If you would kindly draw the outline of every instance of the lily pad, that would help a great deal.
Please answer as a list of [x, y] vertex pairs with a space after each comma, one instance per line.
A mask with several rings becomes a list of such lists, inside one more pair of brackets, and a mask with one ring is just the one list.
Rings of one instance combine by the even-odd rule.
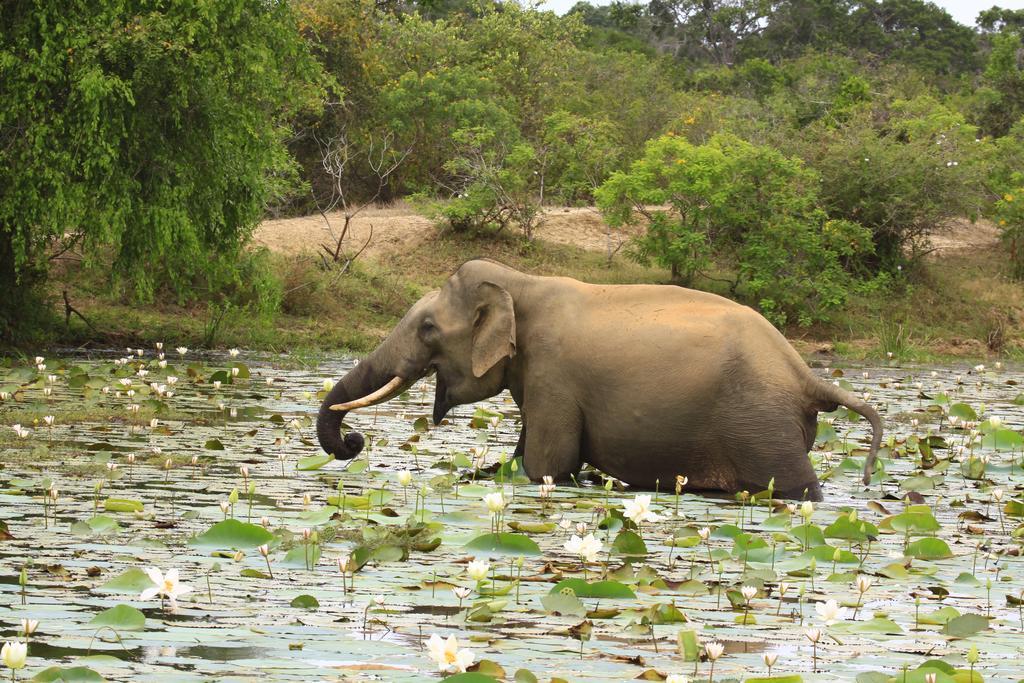
[[942, 632], [954, 638], [967, 638], [989, 627], [989, 620], [981, 615], [968, 613], [954, 618], [948, 621], [943, 628]]
[[90, 627], [99, 628], [108, 627], [118, 631], [136, 631], [145, 629], [146, 617], [140, 610], [125, 604], [120, 604], [96, 615], [89, 623]]
[[249, 523], [242, 522], [236, 519], [227, 519], [215, 524], [205, 532], [190, 540], [190, 544], [202, 547], [240, 549], [251, 549], [270, 542], [275, 536], [261, 526]]
[[541, 550], [535, 541], [523, 534], [504, 533], [494, 533], [478, 536], [470, 541], [465, 546], [466, 550], [488, 555], [518, 555], [531, 556], [541, 554]]

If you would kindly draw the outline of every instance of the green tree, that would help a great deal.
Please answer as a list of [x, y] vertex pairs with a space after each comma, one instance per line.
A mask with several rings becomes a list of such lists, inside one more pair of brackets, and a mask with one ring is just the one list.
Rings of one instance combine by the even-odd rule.
[[13, 335], [31, 294], [46, 275], [49, 258], [74, 247], [90, 258], [111, 259], [113, 276], [129, 283], [138, 297], [149, 298], [164, 283], [185, 299], [198, 280], [230, 279], [242, 244], [260, 217], [265, 205], [295, 174], [284, 144], [288, 131], [286, 122], [302, 109], [315, 106], [320, 98], [320, 71], [307, 52], [288, 3], [259, 0], [106, 0], [84, 3], [17, 0], [0, 4], [0, 173], [0, 287], [6, 293], [0, 304], [0, 334]]
[[1024, 173], [1015, 173], [1012, 178], [1008, 188], [996, 202], [994, 208], [994, 215], [1000, 228], [1002, 238], [1008, 250], [1011, 262], [1011, 272], [1013, 277], [1018, 280], [1024, 280]]
[[975, 96], [979, 103], [978, 120], [984, 132], [997, 136], [1005, 135], [1013, 124], [1024, 114], [1024, 71], [1021, 67], [1019, 56], [1022, 49], [1021, 34], [1017, 31], [1006, 31], [991, 36], [992, 47], [983, 75], [982, 86], [976, 91]]
[[1019, 30], [1024, 28], [1024, 10], [1018, 9], [1006, 9], [994, 5], [990, 8], [979, 12], [976, 19], [976, 25], [982, 33], [999, 33], [1005, 30]]
[[628, 171], [614, 173], [597, 192], [598, 204], [613, 227], [641, 221], [648, 229], [637, 241], [632, 255], [642, 262], [653, 261], [671, 269], [674, 278], [685, 284], [693, 284], [699, 278], [724, 269], [731, 294], [756, 304], [774, 323], [798, 322], [805, 324], [827, 317], [828, 311], [844, 302], [851, 279], [843, 267], [844, 261], [871, 248], [870, 233], [851, 221], [829, 221], [818, 205], [816, 173], [805, 168], [799, 159], [726, 135], [717, 135], [701, 146], [674, 135], [667, 135], [650, 142], [643, 157], [632, 164]]
[[875, 252], [860, 265], [872, 271], [895, 271], [927, 250], [929, 234], [951, 218], [977, 215], [982, 205], [983, 168], [976, 160], [981, 150], [976, 129], [965, 121], [964, 116], [927, 97], [898, 102], [879, 112], [866, 105], [848, 111], [847, 118], [818, 121], [790, 140], [791, 145], [821, 176], [820, 197], [831, 217], [855, 221], [871, 230]]

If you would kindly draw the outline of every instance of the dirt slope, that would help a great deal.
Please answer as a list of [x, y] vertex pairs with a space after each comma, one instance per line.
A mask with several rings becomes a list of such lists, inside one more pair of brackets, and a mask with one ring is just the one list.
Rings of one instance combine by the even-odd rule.
[[[382, 254], [406, 251], [431, 238], [436, 232], [433, 222], [417, 213], [410, 207], [400, 204], [393, 207], [367, 209], [353, 218], [345, 244], [346, 251], [355, 251], [362, 247], [372, 235], [363, 255], [373, 258]], [[548, 209], [536, 233], [537, 238], [545, 241], [576, 246], [589, 250], [600, 251], [617, 248], [626, 236], [620, 232], [609, 234], [599, 212], [591, 207], [580, 208], [559, 207]], [[332, 235], [340, 235], [344, 220], [340, 212], [328, 214], [327, 221], [320, 215], [264, 221], [257, 229], [254, 238], [256, 243], [277, 252], [289, 254], [313, 250], [321, 251], [321, 244], [333, 246], [337, 240]]]
[[[392, 207], [367, 209], [354, 218], [344, 244], [347, 251], [358, 251], [373, 234], [363, 255], [372, 258], [385, 254], [406, 252], [431, 238], [437, 230], [431, 220], [419, 214], [407, 205], [399, 204]], [[552, 207], [545, 211], [544, 218], [536, 232], [536, 237], [544, 241], [581, 247], [588, 250], [605, 252], [610, 248], [614, 250], [629, 236], [621, 231], [609, 232], [598, 211], [592, 207]], [[296, 253], [304, 251], [321, 251], [321, 244], [333, 246], [336, 240], [331, 236], [340, 234], [344, 221], [340, 212], [328, 214], [328, 222], [320, 215], [264, 221], [255, 232], [255, 242], [280, 253]], [[990, 248], [999, 242], [998, 228], [991, 221], [980, 220], [973, 223], [965, 219], [953, 221], [935, 231], [930, 240], [934, 255], [944, 255]]]

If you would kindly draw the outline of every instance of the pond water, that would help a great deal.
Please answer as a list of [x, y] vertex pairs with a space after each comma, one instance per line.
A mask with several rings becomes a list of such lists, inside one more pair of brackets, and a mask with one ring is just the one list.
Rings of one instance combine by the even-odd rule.
[[[624, 680], [680, 674], [725, 681], [766, 677], [765, 655], [778, 655], [771, 673], [781, 680], [924, 681], [928, 671], [945, 681], [1024, 679], [1021, 432], [1024, 422], [1021, 369], [997, 367], [820, 367], [815, 372], [869, 395], [887, 423], [884, 469], [869, 488], [859, 482], [870, 426], [841, 414], [823, 417], [814, 453], [826, 500], [803, 512], [777, 502], [676, 496], [671, 481], [650, 501], [657, 520], [634, 525], [621, 510], [637, 493], [584, 471], [580, 486], [559, 486], [547, 497], [507, 461], [518, 436], [517, 409], [507, 396], [456, 409], [442, 426], [426, 425], [434, 390], [425, 380], [400, 399], [346, 418], [372, 445], [352, 463], [320, 462], [313, 424], [323, 387], [353, 366], [349, 359], [301, 369], [286, 359], [180, 355], [171, 349], [162, 368], [154, 350], [125, 359], [71, 357], [16, 361], [0, 367], [0, 519], [8, 526], [0, 547], [0, 637], [23, 640], [21, 619], [39, 620], [21, 677], [62, 680], [419, 680], [440, 675], [426, 645], [431, 635], [455, 635], [482, 665], [476, 680]], [[148, 569], [174, 570], [191, 590], [170, 601], [139, 596], [153, 584]], [[603, 546], [589, 564], [564, 547], [573, 534], [592, 534]], [[508, 505], [496, 520], [482, 497], [501, 490]], [[485, 580], [467, 574], [471, 560], [490, 562]], [[702, 645], [721, 642], [725, 652], [712, 663]], [[845, 608], [845, 615], [827, 614], [830, 598]], [[349, 556], [344, 584], [336, 559]], [[399, 471], [410, 470], [413, 482], [400, 486]], [[805, 629], [821, 629], [816, 646]], [[862, 595], [856, 578], [871, 582]]]

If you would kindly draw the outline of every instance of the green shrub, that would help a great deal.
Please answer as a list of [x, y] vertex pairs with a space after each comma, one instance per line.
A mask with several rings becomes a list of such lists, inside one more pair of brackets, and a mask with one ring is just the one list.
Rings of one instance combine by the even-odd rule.
[[928, 97], [894, 103], [881, 117], [870, 105], [849, 109], [845, 120], [820, 120], [793, 137], [792, 146], [821, 177], [820, 195], [823, 206], [831, 217], [854, 221], [870, 229], [875, 249], [863, 253], [858, 265], [866, 275], [882, 271], [893, 272], [927, 251], [929, 234], [952, 218], [977, 215], [983, 205], [982, 182], [985, 173], [976, 128], [966, 123], [964, 117]]
[[715, 135], [707, 144], [697, 145], [671, 134], [649, 142], [643, 158], [633, 163], [628, 171], [615, 173], [597, 192], [598, 203], [611, 226], [645, 222], [648, 229], [636, 241], [630, 254], [640, 262], [654, 262], [671, 269], [674, 279], [691, 285], [718, 263], [733, 271], [729, 292], [754, 304], [777, 325], [795, 321], [805, 325], [828, 317], [828, 311], [843, 303], [851, 279], [843, 263], [871, 249], [870, 233], [853, 221], [830, 221], [818, 205], [817, 175], [796, 158], [788, 157], [769, 147], [753, 145], [728, 135]]
[[1006, 190], [995, 204], [994, 214], [1000, 229], [1002, 238], [1009, 252], [1011, 263], [1011, 275], [1018, 280], [1024, 280], [1024, 173], [1018, 173], [1013, 177], [1014, 182], [1012, 186]]

